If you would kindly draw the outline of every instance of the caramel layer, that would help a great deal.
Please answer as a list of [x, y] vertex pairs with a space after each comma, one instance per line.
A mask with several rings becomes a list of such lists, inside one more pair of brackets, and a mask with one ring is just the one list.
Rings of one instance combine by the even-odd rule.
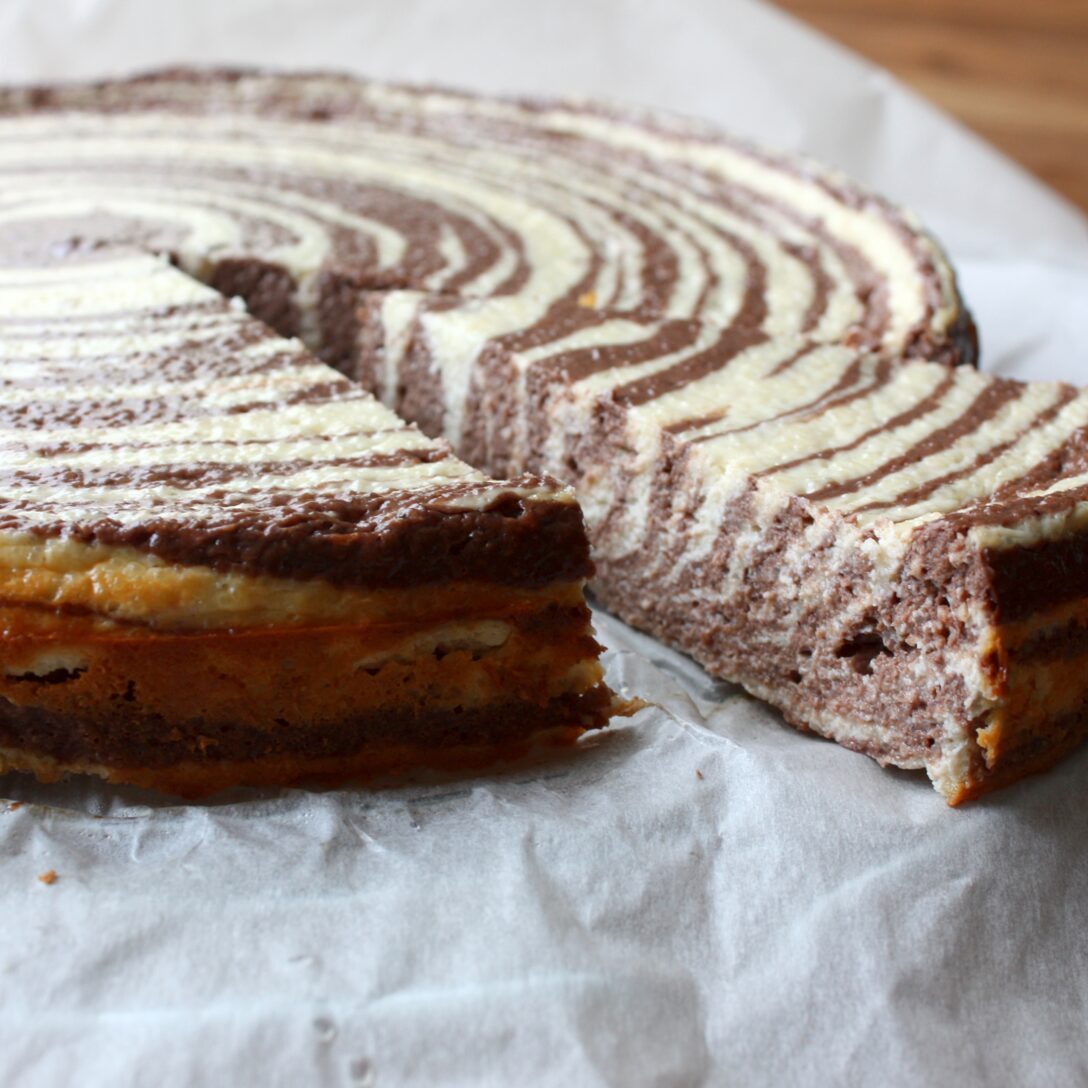
[[[535, 708], [524, 720], [527, 733], [561, 725], [598, 726], [604, 724], [611, 704], [584, 605], [555, 605], [531, 614], [453, 622], [409, 633], [405, 626], [376, 632], [370, 628], [289, 628], [196, 634], [158, 634], [140, 639], [106, 637], [59, 644], [32, 639], [6, 647], [4, 676], [0, 677], [0, 747], [53, 758], [63, 764], [92, 763], [115, 767], [161, 767], [186, 762], [212, 764], [269, 757], [351, 756], [366, 745], [425, 747], [428, 729], [458, 736], [458, 743], [483, 747], [497, 740], [489, 723], [512, 707]], [[579, 718], [570, 708], [584, 705], [590, 708]]]

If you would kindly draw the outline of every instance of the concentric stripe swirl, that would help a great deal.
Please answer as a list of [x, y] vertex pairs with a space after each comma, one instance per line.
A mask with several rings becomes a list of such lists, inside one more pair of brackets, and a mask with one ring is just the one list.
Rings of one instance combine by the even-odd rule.
[[595, 545], [598, 594], [610, 608], [782, 708], [789, 719], [901, 767], [924, 767], [953, 801], [1052, 762], [1088, 728], [1083, 633], [1088, 617], [1088, 396], [1066, 385], [1007, 382], [972, 369], [978, 345], [947, 259], [910, 216], [817, 165], [771, 155], [689, 122], [584, 103], [498, 99], [334, 77], [179, 71], [105, 84], [0, 91], [0, 540], [91, 554], [138, 551], [142, 561], [371, 587], [463, 579], [533, 588], [591, 573], [583, 514], [555, 476], [574, 485]]
[[823, 169], [771, 156], [681, 123], [576, 105], [497, 100], [324, 77], [197, 77], [181, 74], [107, 85], [0, 95], [0, 251], [7, 261], [40, 259], [42, 248], [103, 238], [171, 253], [188, 272], [214, 283], [223, 262], [254, 259], [285, 276], [279, 290], [297, 306], [299, 330], [313, 347], [337, 344], [337, 317], [319, 304], [336, 289], [412, 289], [458, 299], [511, 298], [531, 303], [521, 337], [533, 337], [558, 309], [590, 299], [592, 307], [639, 320], [684, 319], [723, 325], [755, 322], [770, 335], [803, 333], [825, 341], [852, 339], [895, 356], [925, 354], [972, 359], [952, 272], [934, 244], [906, 216]]
[[[813, 165], [782, 160], [683, 122], [580, 104], [491, 99], [331, 77], [179, 72], [108, 84], [0, 91], [0, 442], [5, 448], [1, 526], [59, 533], [92, 519], [129, 540], [149, 518], [282, 529], [284, 504], [363, 495], [410, 496], [433, 489], [482, 509], [500, 493], [486, 478], [399, 424], [359, 389], [273, 336], [194, 281], [244, 300], [247, 311], [395, 401], [402, 412], [463, 447], [467, 430], [498, 427], [512, 409], [495, 390], [476, 398], [475, 347], [549, 357], [543, 369], [591, 384], [603, 376], [596, 336], [605, 328], [623, 329], [632, 364], [614, 396], [636, 413], [712, 379], [721, 358], [792, 338], [866, 345], [890, 361], [928, 352], [954, 362], [972, 358], [953, 275], [935, 245], [905, 215]], [[413, 347], [424, 309], [448, 341], [439, 374]], [[152, 262], [149, 253], [166, 257], [192, 279]], [[510, 455], [482, 466], [503, 470]]]

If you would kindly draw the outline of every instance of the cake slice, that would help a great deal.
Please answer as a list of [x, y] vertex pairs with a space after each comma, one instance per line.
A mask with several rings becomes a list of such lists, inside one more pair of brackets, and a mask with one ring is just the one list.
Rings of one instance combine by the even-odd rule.
[[448, 445], [405, 425], [370, 395], [193, 279], [150, 255], [68, 251], [59, 262], [0, 270], [0, 439], [4, 482], [0, 502], [0, 769], [29, 770], [45, 781], [75, 771], [193, 796], [238, 784], [281, 784], [313, 778], [340, 780], [424, 765], [456, 769], [520, 755], [539, 740], [571, 741], [586, 729], [605, 725], [612, 709], [582, 593], [591, 566], [581, 513], [570, 491], [539, 476], [494, 482], [455, 458]]
[[494, 471], [548, 471], [575, 485], [589, 524], [597, 567], [595, 591], [608, 608], [781, 709], [788, 721], [901, 768], [923, 768], [952, 804], [1049, 766], [1085, 736], [1088, 715], [1088, 394], [1061, 384], [1016, 382], [934, 363], [899, 360], [793, 336], [769, 336], [760, 328], [641, 322], [603, 312], [553, 317], [533, 341], [499, 331], [521, 321], [501, 300], [452, 309], [403, 291], [391, 294], [370, 315], [383, 331], [368, 335], [362, 371], [392, 404], [411, 410], [396, 376], [403, 367], [429, 378], [428, 412], [413, 412], [427, 431], [448, 433], [462, 454]]

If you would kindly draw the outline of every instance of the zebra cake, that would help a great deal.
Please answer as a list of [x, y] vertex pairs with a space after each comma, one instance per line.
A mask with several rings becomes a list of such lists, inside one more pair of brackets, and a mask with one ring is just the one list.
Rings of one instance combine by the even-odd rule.
[[[42, 387], [6, 336], [11, 381], [10, 471], [29, 496], [9, 488], [3, 523], [49, 548], [124, 548], [177, 577], [276, 578], [277, 593], [312, 595], [335, 614], [356, 591], [377, 592], [368, 559], [354, 559], [355, 583], [318, 540], [330, 523], [326, 502], [344, 498], [287, 447], [319, 436], [298, 427], [290, 366], [347, 429], [380, 410], [364, 388], [447, 447], [396, 437], [413, 467], [352, 463], [353, 472], [456, 475], [481, 507], [524, 527], [516, 546], [481, 544], [474, 529], [452, 553], [445, 538], [376, 514], [367, 545], [403, 575], [437, 547], [445, 555], [442, 580], [500, 583], [534, 599], [520, 628], [544, 640], [533, 730], [554, 719], [575, 732], [610, 712], [578, 593], [589, 568], [567, 496], [540, 473], [572, 483], [586, 512], [598, 570], [594, 586], [607, 606], [781, 708], [789, 721], [898, 766], [923, 767], [953, 803], [1052, 763], [1083, 734], [1083, 692], [1076, 675], [1086, 578], [1079, 578], [1081, 395], [1066, 387], [1002, 382], [976, 373], [975, 331], [942, 251], [909, 216], [821, 167], [767, 154], [694, 124], [585, 103], [497, 99], [334, 77], [179, 71], [97, 85], [14, 89], [0, 94], [0, 268], [19, 295], [9, 314], [54, 312], [58, 323], [28, 322]], [[284, 399], [268, 420], [267, 440], [285, 443], [260, 487], [278, 511], [271, 521], [234, 519], [236, 466], [250, 455], [197, 460], [186, 490], [179, 444], [160, 455], [127, 428], [167, 424], [127, 416], [117, 443], [162, 508], [113, 507], [115, 482], [80, 433], [79, 409], [53, 405], [83, 370], [115, 365], [77, 347], [104, 327], [123, 339], [130, 309], [108, 307], [113, 267], [126, 284], [149, 252], [174, 263], [142, 278], [200, 294], [200, 306], [296, 338], [351, 380], [339, 379], [300, 348], [266, 334]], [[236, 345], [208, 357], [190, 328], [164, 351], [144, 348], [177, 319], [170, 305], [142, 309], [120, 354], [139, 359], [140, 383], [179, 382], [156, 398], [200, 433], [202, 390], [255, 380]], [[247, 590], [214, 636], [244, 672], [245, 634], [284, 627]], [[73, 683], [64, 663], [56, 685], [17, 679], [52, 675], [11, 658], [4, 698], [24, 717]], [[309, 713], [272, 714], [275, 697], [243, 724], [266, 735], [224, 764], [265, 760]], [[212, 777], [232, 719], [224, 701], [212, 733], [189, 727], [185, 775]], [[100, 307], [61, 317], [67, 270], [101, 284]], [[80, 515], [32, 508], [47, 476], [50, 487], [83, 486]], [[321, 465], [388, 453], [352, 445], [335, 428], [321, 436]], [[171, 545], [172, 529], [198, 509], [220, 521], [193, 546]], [[148, 605], [139, 622], [153, 625], [189, 605], [177, 589]], [[45, 592], [34, 607], [53, 624], [102, 623], [98, 613], [75, 620]], [[360, 693], [345, 692], [321, 744], [336, 745]], [[172, 706], [136, 731], [172, 737]], [[59, 742], [57, 728], [39, 730], [38, 770]], [[28, 451], [23, 430], [45, 418], [49, 437]], [[402, 715], [382, 735], [433, 736], [434, 722], [413, 734]], [[456, 623], [472, 592], [449, 601], [442, 620]], [[284, 549], [271, 522], [288, 524], [298, 550]], [[482, 621], [510, 625], [508, 598]], [[476, 719], [461, 740], [496, 740]], [[493, 561], [465, 571], [476, 546]], [[251, 318], [214, 299], [241, 298]], [[466, 467], [514, 477], [500, 485]], [[241, 524], [252, 546], [231, 544]]]

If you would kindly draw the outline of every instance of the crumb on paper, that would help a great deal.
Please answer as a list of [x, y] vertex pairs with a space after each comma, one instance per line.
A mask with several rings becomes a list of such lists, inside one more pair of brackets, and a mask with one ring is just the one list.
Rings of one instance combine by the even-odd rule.
[[16, 811], [24, 806], [24, 802], [20, 801], [14, 801], [9, 803], [8, 808], [8, 812]]
[[39, 875], [37, 879], [42, 883], [48, 885], [52, 885], [56, 883], [59, 878], [55, 870], [51, 869]]
[[697, 778], [700, 780], [704, 780], [704, 775], [702, 771], [697, 768], [695, 772]]

